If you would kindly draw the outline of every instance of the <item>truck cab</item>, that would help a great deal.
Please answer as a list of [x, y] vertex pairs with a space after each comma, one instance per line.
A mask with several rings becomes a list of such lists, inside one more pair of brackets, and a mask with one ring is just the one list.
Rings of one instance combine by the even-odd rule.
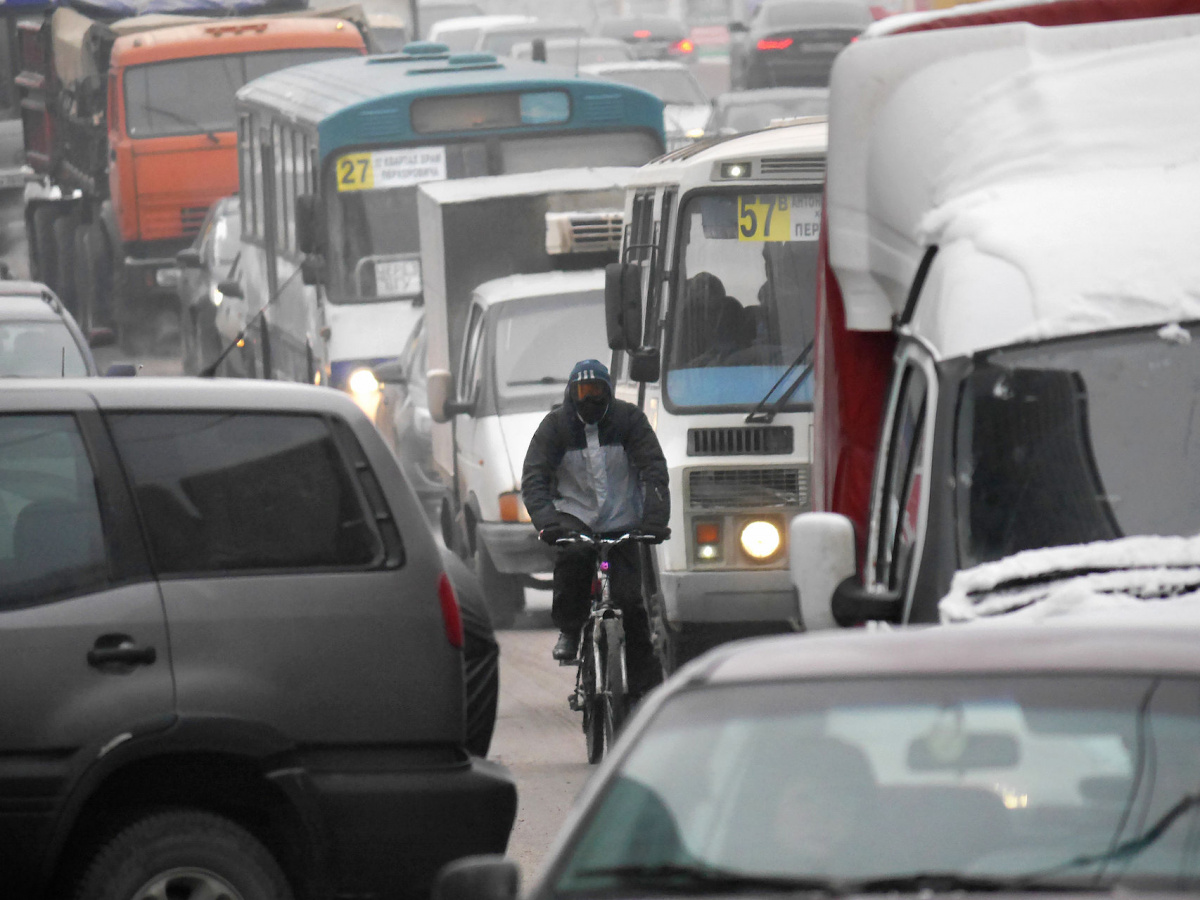
[[998, 582], [1054, 578], [1024, 552], [1110, 542], [1115, 559], [1122, 539], [1165, 541], [1200, 530], [1190, 413], [1200, 361], [1193, 340], [1199, 318], [1200, 265], [1184, 237], [1200, 228], [1195, 207], [1180, 201], [1200, 187], [1193, 119], [1194, 60], [1200, 49], [1200, 10], [1138, 4], [1135, 17], [1112, 20], [1112, 6], [1079, 1], [1047, 20], [1041, 7], [891, 20], [846, 51], [835, 66], [832, 92], [826, 232], [817, 358], [819, 383], [817, 510], [791, 524], [791, 559], [806, 629], [880, 621], [903, 624], [940, 621], [939, 603], [963, 570], [1003, 565]]
[[618, 395], [640, 404], [656, 431], [669, 465], [672, 538], [654, 549], [650, 612], [668, 671], [719, 642], [750, 635], [795, 630], [801, 626], [797, 598], [787, 571], [786, 522], [809, 507], [813, 382], [811, 378], [817, 254], [825, 163], [826, 124], [821, 118], [672, 153], [639, 169], [627, 190], [621, 264], [610, 268], [608, 331]]

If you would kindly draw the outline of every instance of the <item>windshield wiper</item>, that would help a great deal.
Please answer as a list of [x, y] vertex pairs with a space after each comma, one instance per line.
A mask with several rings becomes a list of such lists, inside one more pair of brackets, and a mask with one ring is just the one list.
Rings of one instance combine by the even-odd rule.
[[1004, 877], [976, 876], [952, 872], [923, 872], [904, 875], [890, 876], [864, 880], [842, 882], [840, 886], [844, 893], [857, 894], [927, 892], [938, 893], [964, 891], [997, 892], [1028, 891], [1076, 892], [1080, 890], [1077, 885], [1041, 882], [1031, 877], [1008, 878]]
[[811, 373], [813, 368], [811, 363], [807, 364], [795, 380], [768, 409], [766, 407], [772, 395], [798, 367], [804, 364], [814, 347], [814, 341], [810, 341], [783, 374], [747, 416], [745, 420], [745, 424], [770, 424], [799, 387]]
[[191, 125], [203, 133], [214, 143], [219, 143], [220, 139], [215, 131], [207, 129], [197, 120], [174, 111], [144, 104], [142, 104], [142, 108], [150, 112], [166, 116], [184, 124]]
[[506, 382], [506, 386], [548, 385], [566, 383], [566, 378], [547, 375], [537, 379], [533, 379], [510, 381]]
[[724, 893], [740, 891], [812, 891], [834, 896], [843, 893], [837, 883], [825, 878], [815, 878], [763, 875], [720, 869], [698, 864], [663, 863], [654, 865], [624, 865], [581, 870], [576, 875], [580, 877], [614, 877], [621, 880], [622, 886], [631, 885], [641, 889], [653, 889], [659, 892], [688, 893]]

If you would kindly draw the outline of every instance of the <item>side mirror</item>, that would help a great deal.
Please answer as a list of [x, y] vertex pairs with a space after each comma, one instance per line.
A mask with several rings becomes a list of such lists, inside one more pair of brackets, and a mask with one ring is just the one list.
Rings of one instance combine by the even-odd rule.
[[188, 247], [177, 252], [176, 257], [177, 265], [182, 269], [198, 269], [203, 267], [203, 262], [199, 250], [193, 247]]
[[853, 523], [846, 516], [830, 513], [804, 513], [793, 518], [789, 527], [788, 550], [792, 581], [798, 591], [802, 624], [807, 632], [838, 627], [833, 612], [833, 598], [838, 585], [856, 574], [856, 549]]
[[432, 900], [516, 900], [519, 891], [520, 875], [516, 863], [502, 856], [474, 856], [461, 859], [448, 864], [439, 873], [432, 889]]
[[137, 366], [129, 363], [120, 363], [111, 365], [105, 370], [104, 377], [133, 377], [137, 375]]
[[223, 295], [227, 297], [242, 299], [244, 298], [244, 293], [239, 281], [230, 279], [220, 282], [217, 287], [219, 292]]
[[324, 284], [326, 279], [326, 266], [324, 256], [312, 254], [304, 257], [301, 262], [301, 281], [307, 285], [315, 285]]
[[659, 381], [661, 365], [661, 354], [657, 347], [630, 351], [630, 377], [633, 381], [643, 383], [653, 383]]
[[538, 37], [533, 39], [531, 47], [531, 55], [532, 61], [545, 63], [547, 60], [546, 42], [544, 38]]
[[384, 363], [373, 367], [372, 372], [377, 380], [381, 384], [398, 384], [403, 385], [408, 383], [407, 375], [400, 361], [395, 360], [390, 362]]
[[112, 329], [106, 328], [94, 328], [90, 330], [88, 337], [88, 344], [90, 348], [102, 348], [112, 346], [117, 343], [117, 338], [116, 334]]
[[310, 194], [303, 194], [296, 197], [295, 202], [295, 225], [297, 248], [301, 253], [310, 254], [321, 252], [322, 248], [319, 235], [320, 207], [319, 199], [315, 196]]
[[628, 263], [613, 263], [606, 266], [605, 293], [606, 321], [609, 348], [615, 350], [634, 349], [640, 345], [641, 333], [641, 280], [639, 267]]

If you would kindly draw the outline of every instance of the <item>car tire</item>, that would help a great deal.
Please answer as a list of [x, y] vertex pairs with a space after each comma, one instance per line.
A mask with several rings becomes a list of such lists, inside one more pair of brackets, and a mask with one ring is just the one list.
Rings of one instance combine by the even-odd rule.
[[76, 227], [73, 241], [74, 251], [71, 261], [77, 311], [74, 316], [86, 339], [90, 334], [96, 323], [95, 309], [95, 283], [87, 251], [88, 231], [96, 226], [80, 224]]
[[76, 288], [76, 233], [79, 219], [75, 213], [64, 213], [56, 218], [53, 225], [55, 256], [54, 278], [55, 291], [67, 309], [78, 320], [80, 316], [80, 310]]
[[512, 628], [517, 616], [525, 608], [524, 587], [520, 576], [502, 573], [496, 568], [485, 546], [476, 539], [475, 567], [485, 601], [491, 614], [492, 622], [496, 628]]
[[245, 829], [224, 817], [193, 810], [169, 810], [148, 815], [122, 830], [97, 852], [79, 883], [76, 900], [154, 900], [163, 896], [185, 900], [194, 897], [221, 896], [236, 900], [293, 900], [293, 893], [281, 868], [266, 847]]

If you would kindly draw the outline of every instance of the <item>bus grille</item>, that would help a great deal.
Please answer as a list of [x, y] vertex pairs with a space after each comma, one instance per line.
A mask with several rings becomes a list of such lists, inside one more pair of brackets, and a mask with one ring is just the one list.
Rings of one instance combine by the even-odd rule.
[[385, 109], [363, 110], [357, 114], [357, 125], [359, 133], [365, 138], [386, 138], [393, 137], [397, 131], [400, 122], [405, 121], [398, 109], [386, 108]]
[[188, 236], [197, 234], [208, 211], [207, 207], [183, 207], [181, 210], [181, 225], [184, 236]]
[[549, 255], [558, 255], [570, 253], [616, 251], [620, 249], [623, 227], [622, 212], [618, 211], [603, 212], [582, 212], [546, 213], [546, 248]]
[[582, 115], [584, 123], [593, 124], [620, 124], [623, 118], [624, 106], [621, 94], [604, 94], [583, 97], [582, 105]]
[[791, 454], [794, 448], [794, 434], [791, 426], [771, 426], [767, 427], [740, 427], [694, 428], [688, 430], [687, 452], [689, 456], [722, 456]]
[[790, 507], [806, 510], [810, 508], [810, 465], [802, 464], [796, 467], [781, 467], [746, 469], [694, 469], [688, 473], [688, 504], [692, 509]]
[[760, 163], [760, 176], [772, 175], [799, 178], [810, 178], [817, 181], [823, 180], [825, 171], [825, 161], [823, 157], [808, 157], [797, 156], [793, 157], [763, 158]]

